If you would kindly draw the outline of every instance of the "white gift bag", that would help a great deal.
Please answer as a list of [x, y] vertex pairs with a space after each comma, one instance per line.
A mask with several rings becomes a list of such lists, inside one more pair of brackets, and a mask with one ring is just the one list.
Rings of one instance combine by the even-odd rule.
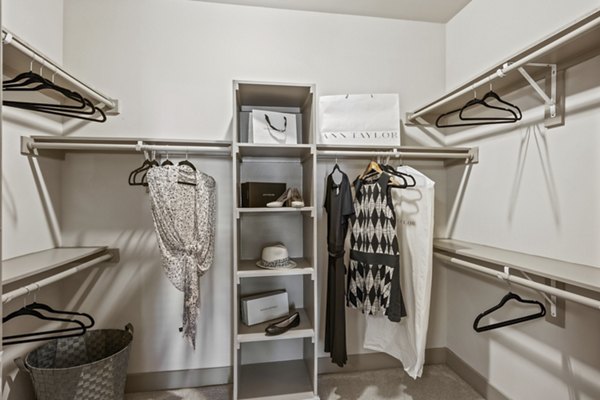
[[296, 114], [253, 109], [252, 114], [252, 142], [264, 144], [297, 144]]
[[319, 143], [328, 144], [387, 146], [400, 146], [400, 129], [399, 98], [398, 94], [352, 94], [346, 95], [321, 96], [319, 102]]

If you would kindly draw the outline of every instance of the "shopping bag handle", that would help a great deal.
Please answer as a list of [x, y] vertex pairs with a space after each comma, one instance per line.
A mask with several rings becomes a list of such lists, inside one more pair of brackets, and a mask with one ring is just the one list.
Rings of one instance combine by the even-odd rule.
[[272, 124], [268, 115], [268, 114], [265, 113], [265, 119], [270, 128], [278, 132], [283, 133], [286, 131], [287, 127], [287, 117], [285, 116], [283, 117], [284, 121], [284, 128], [282, 129], [277, 128], [274, 126]]

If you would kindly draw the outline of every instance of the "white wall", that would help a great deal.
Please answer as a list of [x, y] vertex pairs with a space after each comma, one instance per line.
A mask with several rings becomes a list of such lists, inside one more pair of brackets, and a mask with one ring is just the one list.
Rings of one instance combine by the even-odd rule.
[[[46, 210], [36, 187], [36, 176], [42, 173], [37, 162], [31, 162], [20, 154], [20, 135], [31, 135], [58, 134], [62, 133], [62, 125], [55, 119], [42, 115], [11, 108], [3, 107], [3, 194], [2, 205], [4, 234], [2, 238], [3, 258], [9, 258], [30, 252], [53, 247], [58, 236], [53, 232], [51, 222], [54, 218], [54, 212], [58, 213], [60, 209]], [[41, 1], [3, 1], [2, 24], [14, 33], [58, 62], [62, 62], [63, 0]], [[52, 162], [44, 161], [44, 171], [47, 175], [49, 195], [56, 199], [59, 195], [58, 176]], [[40, 68], [38, 64], [33, 68]]]
[[[4, 259], [53, 247], [60, 241], [60, 234], [57, 230], [60, 211], [60, 163], [54, 160], [30, 161], [20, 154], [20, 135], [35, 135], [58, 134], [62, 133], [62, 124], [58, 120], [26, 111], [4, 107], [2, 113], [2, 255]], [[10, 0], [2, 3], [2, 24], [14, 33], [58, 62], [62, 62], [63, 36], [63, 0], [49, 0], [42, 2], [31, 0], [22, 1]], [[28, 379], [22, 374], [17, 375], [12, 359], [37, 346], [36, 344], [8, 347], [4, 349], [2, 393], [3, 399], [25, 399], [31, 396]], [[4, 334], [23, 333], [26, 329], [38, 327], [33, 324], [14, 321], [3, 325]], [[17, 308], [23, 303], [5, 305], [3, 311], [5, 315]], [[50, 301], [57, 301], [57, 294], [51, 291], [46, 293], [45, 300]]]
[[[600, 213], [597, 205], [600, 200], [599, 160], [600, 97], [599, 56], [566, 71], [567, 110], [565, 126], [549, 130], [544, 129], [541, 106], [529, 108], [520, 124], [448, 135], [450, 144], [477, 145], [480, 149], [480, 163], [473, 166], [459, 211], [448, 232], [453, 238], [579, 263], [600, 266]], [[599, 312], [567, 302], [566, 327], [562, 329], [541, 320], [477, 335], [471, 328], [475, 316], [498, 302], [508, 288], [498, 282], [448, 268], [448, 347], [472, 366], [510, 399], [600, 399], [600, 354], [595, 337], [600, 325]], [[565, 2], [523, 1], [495, 2], [473, 2], [447, 24], [447, 84], [451, 87], [531, 43], [543, 37], [599, 5], [598, 1]], [[507, 97], [516, 104], [540, 104], [527, 88]], [[456, 187], [453, 183], [460, 179], [462, 171], [452, 169], [448, 175], [448, 188]], [[450, 189], [449, 204], [458, 196]], [[525, 296], [539, 298], [536, 293], [524, 291]]]
[[[444, 85], [444, 26], [437, 24], [237, 6], [178, 0], [118, 1], [66, 0], [65, 5], [65, 63], [78, 75], [93, 82], [104, 92], [119, 99], [122, 104], [122, 113], [105, 124], [90, 124], [72, 132], [67, 125], [65, 135], [150, 137], [232, 140], [232, 83], [233, 79], [316, 83], [319, 94], [398, 92], [403, 113], [440, 91]], [[219, 252], [212, 269], [203, 281], [203, 298], [198, 349], [192, 353], [174, 331], [180, 322], [181, 294], [171, 287], [161, 270], [148, 208], [148, 200], [142, 189], [126, 186], [126, 175], [141, 162], [140, 156], [71, 155], [63, 167], [62, 227], [66, 244], [91, 244], [106, 243], [121, 249], [123, 259], [117, 268], [106, 268], [81, 304], [98, 314], [100, 325], [121, 326], [127, 321], [133, 321], [137, 333], [130, 364], [130, 373], [230, 366], [231, 223], [230, 165], [228, 160], [193, 160], [199, 167], [217, 178], [219, 190], [218, 236]], [[350, 340], [349, 353], [363, 352], [359, 317], [349, 317]], [[431, 332], [442, 332], [432, 339], [437, 345], [446, 341], [441, 328]], [[323, 176], [326, 164], [319, 168], [319, 177]]]
[[495, 66], [499, 62], [519, 52], [530, 44], [555, 32], [570, 22], [588, 13], [600, 4], [597, 0], [557, 1], [550, 2], [539, 0], [508, 1], [480, 0], [471, 2], [446, 24], [446, 86], [448, 90], [452, 89], [476, 76], [481, 72]]

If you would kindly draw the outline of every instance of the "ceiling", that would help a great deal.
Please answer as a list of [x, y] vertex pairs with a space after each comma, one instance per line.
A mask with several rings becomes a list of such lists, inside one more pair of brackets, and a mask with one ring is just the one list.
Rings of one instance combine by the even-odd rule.
[[202, 0], [211, 2], [286, 9], [366, 16], [423, 21], [443, 23], [447, 22], [472, 0]]

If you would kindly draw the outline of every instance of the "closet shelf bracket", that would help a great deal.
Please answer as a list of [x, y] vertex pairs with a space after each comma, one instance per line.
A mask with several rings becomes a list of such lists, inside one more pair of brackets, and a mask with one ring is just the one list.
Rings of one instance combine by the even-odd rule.
[[519, 67], [518, 70], [528, 83], [540, 97], [541, 97], [545, 104], [545, 123], [546, 127], [552, 127], [562, 125], [563, 119], [563, 112], [559, 95], [558, 86], [558, 79], [559, 77], [557, 64], [539, 63], [528, 63], [524, 65], [530, 67], [540, 67], [549, 69], [545, 77], [546, 86], [543, 90], [533, 77], [525, 70], [523, 66]]
[[[557, 310], [557, 296], [555, 295], [549, 295], [542, 291], [537, 290], [539, 291], [537, 292], [543, 297], [550, 306], [550, 315], [554, 318], [558, 317]], [[521, 270], [522, 275], [527, 279], [530, 281], [534, 281], [533, 280], [526, 272], [522, 271]], [[555, 287], [556, 282], [555, 280], [551, 280], [551, 284], [549, 286]]]
[[[553, 318], [557, 317], [557, 295], [550, 295], [539, 289], [534, 289], [543, 297], [550, 306], [550, 313]], [[498, 278], [506, 282], [510, 288], [511, 278], [511, 272], [509, 266], [503, 265], [503, 272], [498, 272], [497, 275]], [[527, 280], [531, 282], [535, 282], [531, 277], [531, 276], [524, 271], [519, 271]], [[552, 284], [549, 286], [555, 286], [556, 281], [552, 280]]]

